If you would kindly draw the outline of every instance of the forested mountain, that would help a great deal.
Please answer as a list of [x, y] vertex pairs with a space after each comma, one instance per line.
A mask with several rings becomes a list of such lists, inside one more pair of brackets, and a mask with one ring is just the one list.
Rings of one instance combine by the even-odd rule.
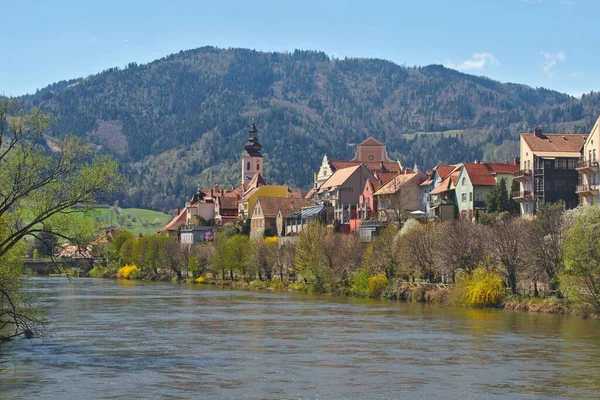
[[[39, 107], [52, 113], [56, 120], [53, 134], [72, 133], [86, 137], [118, 157], [131, 181], [129, 193], [121, 199], [122, 206], [167, 210], [183, 204], [199, 184], [204, 186], [214, 182], [230, 185], [239, 184], [239, 156], [245, 144], [250, 117], [255, 117], [266, 161], [265, 166], [268, 181], [308, 188], [324, 153], [333, 159], [350, 157], [353, 153], [351, 145], [371, 135], [385, 142], [391, 156], [410, 166], [416, 161], [422, 170], [441, 162], [471, 161], [476, 158], [507, 160], [516, 154], [518, 133], [542, 124], [545, 131], [588, 131], [600, 112], [600, 94], [591, 92], [580, 100], [561, 93], [464, 74], [438, 65], [411, 68], [376, 59], [334, 59], [321, 52], [268, 53], [242, 49], [223, 49], [205, 47], [174, 54], [145, 65], [130, 64], [122, 69], [114, 68], [86, 78], [56, 83], [20, 99], [28, 107]], [[450, 131], [445, 134], [413, 134], [417, 132], [439, 132]]]

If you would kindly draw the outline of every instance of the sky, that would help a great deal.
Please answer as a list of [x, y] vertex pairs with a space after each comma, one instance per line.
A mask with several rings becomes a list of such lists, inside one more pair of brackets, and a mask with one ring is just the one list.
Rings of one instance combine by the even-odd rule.
[[87, 76], [115, 66], [123, 67], [130, 62], [146, 63], [178, 51], [210, 45], [224, 48], [237, 47], [268, 51], [321, 50], [333, 57], [363, 57], [384, 59], [409, 66], [439, 64], [468, 73], [487, 76], [496, 80], [552, 89], [578, 96], [600, 89], [600, 0], [397, 0], [393, 1], [281, 0], [228, 1], [220, 0], [158, 1], [154, 0], [54, 1], [0, 0], [3, 19], [0, 23], [0, 94], [13, 96], [31, 93], [54, 82]]

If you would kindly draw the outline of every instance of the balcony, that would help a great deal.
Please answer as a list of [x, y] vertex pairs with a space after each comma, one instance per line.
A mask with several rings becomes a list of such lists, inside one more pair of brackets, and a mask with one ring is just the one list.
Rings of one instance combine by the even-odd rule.
[[598, 160], [592, 160], [580, 159], [579, 161], [578, 159], [576, 166], [576, 170], [581, 173], [598, 172], [599, 170]]
[[531, 169], [523, 169], [521, 170], [515, 171], [513, 175], [514, 180], [521, 181], [523, 181], [530, 177], [532, 173]]
[[486, 208], [486, 204], [484, 200], [476, 200], [472, 203], [474, 203], [474, 209], [484, 209]]
[[527, 201], [532, 199], [533, 195], [531, 191], [523, 190], [525, 191], [516, 191], [512, 193], [512, 196], [514, 200], [520, 202]]
[[591, 185], [588, 184], [584, 185], [577, 185], [576, 189], [576, 193], [581, 196], [584, 197], [594, 196], [598, 196], [600, 191], [599, 189], [599, 185]]
[[443, 199], [435, 198], [437, 199], [433, 199], [429, 200], [429, 206], [432, 208], [438, 207], [442, 205], [454, 205], [454, 200], [452, 199]]

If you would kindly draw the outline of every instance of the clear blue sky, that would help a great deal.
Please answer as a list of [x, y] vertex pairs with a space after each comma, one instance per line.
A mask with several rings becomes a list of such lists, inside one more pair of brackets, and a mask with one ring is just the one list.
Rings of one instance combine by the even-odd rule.
[[391, 1], [275, 0], [231, 1], [222, 0], [158, 1], [151, 0], [55, 1], [0, 0], [1, 13], [0, 32], [2, 55], [0, 63], [0, 93], [11, 95], [25, 94], [60, 80], [86, 76], [114, 66], [123, 66], [132, 61], [147, 62], [180, 50], [210, 45], [221, 47], [240, 47], [274, 51], [292, 51], [296, 49], [321, 50], [335, 57], [376, 57], [408, 65], [443, 64], [469, 73], [488, 76], [494, 79], [550, 88], [575, 95], [600, 90], [600, 0], [431, 0]]

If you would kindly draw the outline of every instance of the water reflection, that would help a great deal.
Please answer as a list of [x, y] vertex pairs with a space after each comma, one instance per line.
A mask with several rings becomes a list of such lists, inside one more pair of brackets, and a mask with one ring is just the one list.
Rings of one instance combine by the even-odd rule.
[[1, 397], [72, 398], [170, 397], [175, 398], [401, 398], [409, 394], [414, 398], [598, 398], [600, 387], [598, 358], [600, 354], [599, 322], [567, 317], [488, 310], [477, 310], [289, 293], [236, 291], [184, 285], [80, 279], [74, 285], [60, 278], [34, 279], [36, 290], [52, 311], [55, 332], [51, 342], [42, 343], [20, 340], [3, 347], [0, 356]]

